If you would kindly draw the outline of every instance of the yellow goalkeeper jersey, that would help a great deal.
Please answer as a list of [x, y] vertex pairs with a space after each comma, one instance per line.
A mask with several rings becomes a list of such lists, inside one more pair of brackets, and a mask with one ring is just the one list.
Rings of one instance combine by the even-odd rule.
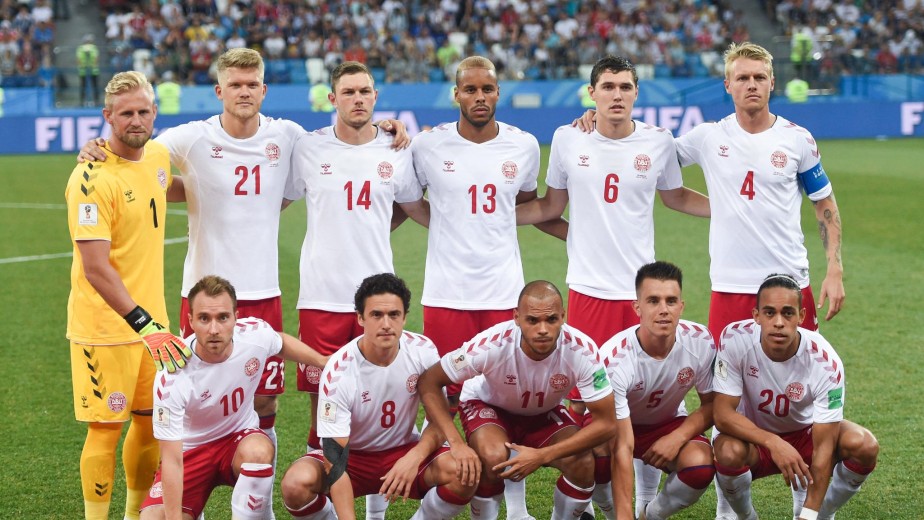
[[112, 345], [139, 341], [139, 335], [103, 299], [87, 280], [77, 241], [88, 240], [105, 240], [110, 242], [109, 262], [118, 273], [133, 300], [150, 313], [157, 322], [169, 328], [165, 302], [164, 277], [164, 246], [167, 188], [172, 181], [168, 149], [160, 144], [150, 140], [145, 146], [144, 158], [136, 162], [123, 159], [108, 151], [106, 161], [80, 164], [73, 170], [65, 191], [70, 235], [74, 248], [68, 309], [67, 337], [73, 342], [97, 345]]

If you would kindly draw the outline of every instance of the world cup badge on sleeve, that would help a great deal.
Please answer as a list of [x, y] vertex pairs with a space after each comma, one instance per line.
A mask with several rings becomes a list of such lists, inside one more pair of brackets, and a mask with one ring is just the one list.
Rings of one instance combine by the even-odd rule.
[[158, 168], [157, 173], [157, 178], [160, 185], [162, 189], [167, 189], [167, 175], [166, 171], [162, 168]]

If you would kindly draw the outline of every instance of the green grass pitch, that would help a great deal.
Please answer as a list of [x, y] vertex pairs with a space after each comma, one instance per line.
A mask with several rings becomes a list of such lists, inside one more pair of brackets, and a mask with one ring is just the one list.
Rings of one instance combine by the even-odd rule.
[[[861, 492], [838, 514], [838, 519], [921, 518], [920, 476], [924, 461], [921, 385], [924, 378], [924, 313], [918, 307], [924, 294], [924, 233], [922, 229], [924, 140], [828, 141], [821, 144], [825, 167], [833, 182], [843, 218], [846, 306], [839, 316], [821, 327], [844, 361], [848, 380], [847, 417], [870, 428], [878, 437], [882, 447], [878, 468]], [[73, 164], [73, 156], [0, 156], [0, 279], [4, 290], [0, 291], [0, 386], [3, 469], [0, 474], [0, 519], [72, 519], [82, 517], [78, 464], [85, 428], [73, 420], [67, 343], [64, 337], [71, 251], [63, 206], [63, 188]], [[656, 202], [657, 258], [677, 262], [685, 271], [686, 319], [706, 321], [709, 291], [707, 240], [708, 222], [672, 212]], [[284, 211], [279, 244], [286, 331], [296, 333], [297, 262], [305, 227], [303, 202]], [[409, 221], [393, 234], [396, 272], [409, 282], [415, 295], [407, 328], [421, 330], [420, 294], [426, 245], [425, 231]], [[527, 279], [546, 278], [564, 287], [566, 260], [564, 243], [530, 228], [520, 228], [520, 244]], [[280, 444], [279, 465], [283, 471], [302, 451], [308, 426], [307, 396], [294, 390], [294, 367], [288, 367], [289, 391], [282, 397], [278, 422]], [[783, 519], [791, 516], [791, 499], [779, 476], [755, 482], [754, 503], [762, 518]], [[544, 469], [527, 480], [530, 512], [538, 518], [549, 518], [554, 474]], [[185, 243], [166, 246], [167, 301], [172, 320], [176, 320]], [[803, 222], [816, 292], [824, 274], [824, 259], [810, 203], [804, 202]], [[706, 520], [714, 513], [714, 488], [702, 500], [677, 518]], [[208, 505], [207, 518], [217, 520], [230, 517], [227, 491], [218, 490]], [[185, 236], [183, 207], [175, 206], [168, 217], [167, 238]], [[110, 518], [122, 518], [125, 485], [117, 481]], [[417, 504], [393, 504], [388, 518], [409, 518]], [[703, 177], [697, 169], [684, 171], [687, 185], [704, 191]], [[277, 487], [275, 506], [278, 518], [287, 518]]]

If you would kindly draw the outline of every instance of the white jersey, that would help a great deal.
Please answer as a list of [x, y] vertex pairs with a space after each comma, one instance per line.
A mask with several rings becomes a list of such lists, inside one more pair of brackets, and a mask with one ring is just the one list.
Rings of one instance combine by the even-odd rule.
[[589, 135], [569, 125], [560, 127], [553, 136], [546, 180], [548, 187], [567, 191], [570, 203], [569, 216], [570, 224], [567, 239], [568, 262], [567, 283], [572, 290], [596, 298], [611, 300], [634, 300], [636, 296], [634, 281], [638, 268], [655, 260], [653, 207], [656, 190], [671, 190], [683, 187], [680, 168], [677, 162], [673, 137], [669, 131], [636, 121], [634, 133], [622, 139], [610, 139], [595, 131]]
[[734, 113], [719, 122], [701, 124], [676, 141], [678, 155], [683, 166], [697, 162], [703, 169], [710, 199], [711, 213], [709, 244], [711, 260], [710, 273], [713, 291], [749, 294], [756, 294], [762, 280], [771, 273], [785, 273], [794, 275], [802, 288], [809, 285], [808, 261], [801, 225], [801, 188], [813, 202], [831, 196], [832, 188], [822, 167], [816, 143], [808, 131], [780, 117], [770, 129], [757, 134], [748, 133], [739, 126]]
[[492, 406], [517, 415], [532, 416], [546, 413], [559, 405], [573, 387], [577, 387], [584, 402], [595, 402], [613, 393], [595, 344], [588, 336], [566, 324], [562, 326], [556, 349], [551, 355], [540, 361], [529, 358], [521, 348], [522, 332], [513, 320], [496, 325], [480, 333], [458, 349], [443, 356], [440, 361], [443, 369], [454, 383], [464, 383], [459, 401], [480, 400]]
[[317, 428], [320, 438], [339, 438], [348, 437], [350, 450], [377, 451], [398, 447], [419, 440], [419, 433], [416, 426], [419, 403], [417, 379], [425, 371], [440, 360], [436, 347], [428, 337], [405, 331], [401, 335], [398, 355], [388, 367], [382, 367], [367, 361], [357, 346], [362, 337], [353, 340], [333, 354], [324, 369], [321, 378]]
[[631, 418], [632, 425], [656, 425], [687, 414], [683, 398], [693, 386], [698, 393], [704, 394], [713, 392], [713, 375], [712, 371], [715, 354], [715, 344], [706, 326], [680, 319], [675, 336], [674, 346], [664, 359], [654, 359], [642, 349], [637, 336], [638, 324], [617, 334], [603, 345], [600, 350], [614, 393], [617, 419]]
[[326, 127], [303, 136], [299, 141], [293, 158], [294, 172], [284, 198], [295, 200], [306, 197], [307, 215], [307, 232], [302, 246], [300, 262], [300, 289], [297, 307], [301, 309], [316, 309], [334, 312], [355, 312], [353, 300], [356, 289], [364, 278], [374, 274], [393, 271], [390, 229], [394, 202], [403, 203], [419, 200], [423, 195], [414, 173], [410, 150], [391, 150], [393, 136], [380, 131], [374, 140], [363, 145], [351, 145], [340, 140], [335, 136], [333, 127]]
[[[182, 440], [184, 451], [248, 428], [259, 428], [259, 418], [253, 407], [254, 395], [259, 385], [266, 359], [279, 353], [282, 347], [282, 338], [269, 324], [257, 318], [237, 319], [233, 335], [233, 349], [229, 358], [220, 363], [208, 363], [195, 355], [190, 358], [186, 367], [173, 373], [162, 370], [157, 374], [154, 386], [153, 428], [155, 437], [160, 440]], [[195, 350], [196, 335], [186, 338], [186, 343]]]
[[724, 329], [716, 362], [714, 383], [716, 392], [741, 398], [738, 410], [762, 429], [774, 433], [786, 433], [802, 429], [815, 423], [829, 423], [842, 421], [845, 398], [845, 374], [841, 360], [829, 343], [819, 333], [799, 328], [800, 344], [795, 356], [783, 362], [772, 361], [764, 353], [760, 344], [760, 327], [752, 319], [731, 323]]
[[416, 136], [412, 142], [415, 169], [421, 184], [428, 188], [431, 211], [422, 304], [429, 306], [466, 310], [472, 309], [489, 310], [509, 309], [516, 306], [518, 294], [524, 283], [516, 226], [515, 209], [517, 195], [522, 191], [536, 190], [539, 165], [539, 147], [535, 136], [509, 125], [498, 122], [499, 133], [493, 140], [480, 144], [474, 143], [459, 135], [456, 123], [447, 123]]
[[291, 158], [297, 138], [306, 131], [300, 126], [290, 121], [270, 118], [260, 115], [260, 125], [256, 135], [246, 139], [237, 139], [228, 135], [222, 127], [219, 116], [214, 116], [205, 121], [196, 121], [167, 130], [155, 139], [169, 149], [172, 164], [181, 171], [187, 199], [189, 230], [189, 243], [183, 271], [182, 295], [186, 296], [196, 282], [206, 275], [219, 275], [232, 282], [240, 300], [255, 300], [275, 297], [281, 294], [278, 279], [278, 236], [280, 212], [285, 188], [290, 172]]

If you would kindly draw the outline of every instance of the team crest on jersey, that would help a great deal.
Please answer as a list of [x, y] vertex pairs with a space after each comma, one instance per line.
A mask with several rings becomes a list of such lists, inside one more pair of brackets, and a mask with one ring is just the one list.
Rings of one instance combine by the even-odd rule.
[[454, 169], [454, 161], [449, 160], [445, 160], [443, 161], [444, 165], [443, 172], [453, 173], [457, 170]]
[[117, 413], [121, 412], [126, 409], [127, 403], [127, 399], [124, 393], [118, 392], [112, 392], [107, 399], [107, 405], [109, 409], [113, 412]]
[[776, 168], [780, 169], [785, 167], [788, 162], [788, 156], [784, 152], [780, 151], [775, 151], [771, 156], [771, 164]]
[[252, 357], [245, 363], [244, 368], [245, 375], [248, 377], [251, 377], [255, 375], [259, 369], [259, 362], [256, 357]]
[[517, 175], [518, 171], [518, 167], [516, 163], [512, 161], [505, 161], [502, 166], [502, 173], [507, 180], [508, 178], [508, 183], [514, 179]]
[[318, 367], [308, 366], [305, 369], [305, 376], [309, 384], [315, 385], [319, 384], [321, 376], [321, 371]]
[[162, 482], [160, 481], [153, 484], [150, 489], [149, 494], [151, 498], [159, 498], [163, 496], [163, 491]]
[[389, 180], [393, 175], [393, 165], [386, 161], [378, 163], [377, 172], [380, 178], [384, 180]]
[[549, 382], [550, 387], [557, 391], [561, 391], [571, 386], [569, 378], [563, 374], [559, 373], [550, 377]]
[[718, 155], [721, 157], [729, 157], [728, 153], [729, 147], [725, 145], [720, 145], [719, 147], [719, 151]]
[[267, 144], [265, 148], [265, 154], [269, 161], [274, 162], [278, 161], [280, 154], [280, 150], [279, 146], [272, 142]]
[[634, 160], [634, 166], [637, 171], [642, 172], [647, 172], [651, 167], [651, 160], [649, 156], [645, 154], [638, 154]]
[[790, 401], [797, 402], [801, 400], [804, 395], [804, 387], [801, 383], [797, 382], [793, 382], [788, 385], [786, 389], [786, 394]]
[[693, 369], [690, 367], [685, 367], [678, 372], [676, 379], [677, 384], [682, 387], [686, 387], [692, 384], [694, 373]]
[[747, 375], [751, 377], [758, 378], [759, 376], [759, 368], [755, 366], [751, 365], [750, 364]]
[[584, 154], [580, 155], [579, 154], [578, 160], [579, 158], [578, 166], [581, 167], [589, 167], [589, 156]]
[[322, 162], [321, 167], [320, 175], [331, 175], [332, 173], [331, 168], [331, 164], [327, 163], [323, 163]]
[[517, 383], [517, 376], [513, 374], [508, 374], [505, 376], [505, 380], [504, 384], [509, 385], [516, 385]]
[[418, 374], [411, 374], [406, 381], [406, 388], [408, 392], [412, 394], [416, 392], [417, 388], [417, 384], [419, 376]]
[[157, 178], [160, 185], [162, 189], [166, 189], [167, 185], [167, 175], [166, 171], [162, 168], [158, 168], [157, 173]]
[[491, 408], [481, 408], [478, 414], [480, 418], [485, 419], [494, 419], [498, 417], [495, 410]]
[[211, 147], [212, 153], [211, 157], [214, 158], [223, 158], [222, 151], [223, 150], [221, 146], [215, 146]]

